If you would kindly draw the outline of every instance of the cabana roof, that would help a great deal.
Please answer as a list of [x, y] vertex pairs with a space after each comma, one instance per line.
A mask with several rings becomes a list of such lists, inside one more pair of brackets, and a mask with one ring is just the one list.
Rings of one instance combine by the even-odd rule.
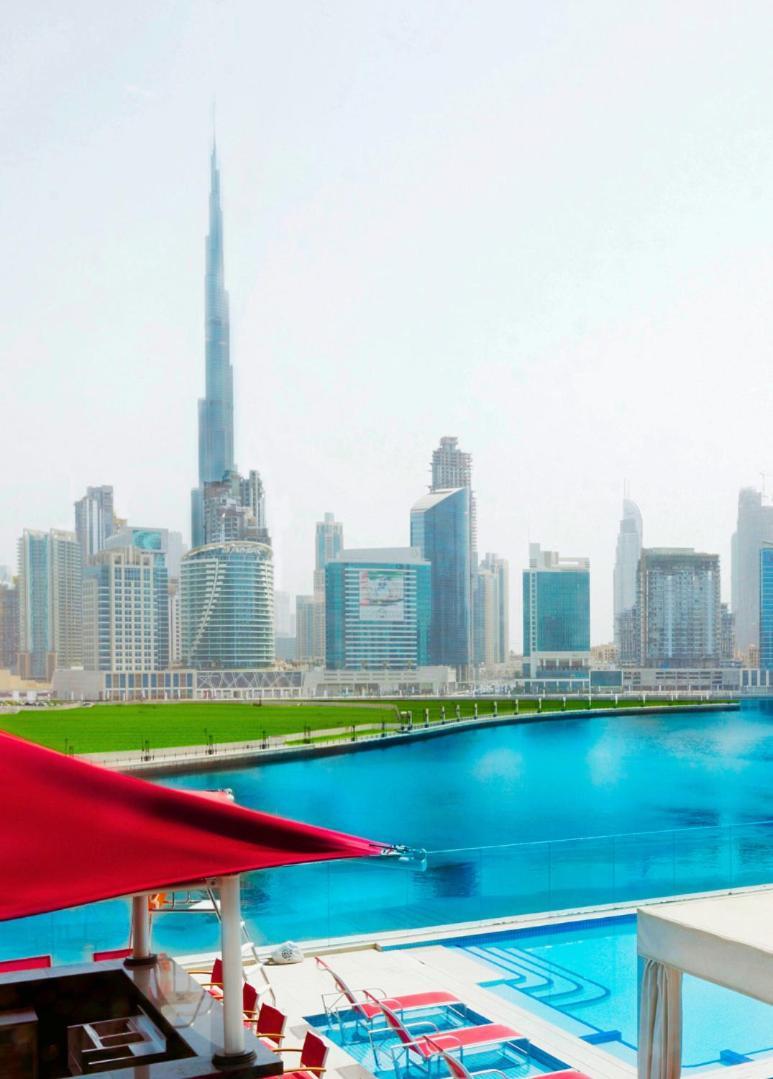
[[661, 904], [638, 909], [638, 953], [645, 957], [773, 1005], [773, 889], [744, 894]]
[[0, 833], [0, 859], [4, 872], [4, 887], [0, 893], [0, 920], [18, 918], [124, 895], [165, 890], [176, 886], [248, 871], [301, 863], [382, 854], [389, 849], [382, 844], [156, 785], [92, 765], [0, 732], [0, 788], [3, 805], [3, 824]]

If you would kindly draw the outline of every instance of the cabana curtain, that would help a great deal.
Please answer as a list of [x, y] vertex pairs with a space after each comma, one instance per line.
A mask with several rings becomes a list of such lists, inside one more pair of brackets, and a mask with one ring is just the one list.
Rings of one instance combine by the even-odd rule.
[[681, 971], [652, 959], [641, 960], [644, 966], [640, 988], [638, 1071], [639, 1079], [679, 1079], [681, 1070], [682, 1022], [681, 999]]
[[4, 885], [0, 895], [0, 920], [22, 917], [129, 894], [169, 889], [174, 886], [264, 868], [385, 853], [389, 848], [379, 843], [210, 800], [100, 768], [0, 732], [0, 786], [3, 818], [0, 833], [0, 856]]

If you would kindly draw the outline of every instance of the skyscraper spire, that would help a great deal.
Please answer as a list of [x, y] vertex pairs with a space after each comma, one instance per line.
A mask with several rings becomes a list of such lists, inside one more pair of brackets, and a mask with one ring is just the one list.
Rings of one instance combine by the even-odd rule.
[[209, 229], [205, 246], [205, 366], [206, 372], [205, 395], [198, 403], [199, 433], [199, 487], [192, 492], [192, 540], [195, 547], [202, 537], [202, 484], [222, 480], [226, 473], [234, 470], [233, 372], [230, 360], [230, 329], [228, 295], [224, 283], [223, 225], [220, 191], [220, 176], [213, 128], [213, 139], [210, 164]]
[[220, 176], [217, 161], [216, 147], [213, 142], [211, 158], [209, 213], [209, 231], [206, 242], [205, 308], [206, 328], [205, 356], [206, 366], [206, 395], [199, 403], [199, 483], [221, 480], [226, 472], [234, 470], [233, 391], [233, 374], [230, 359], [230, 330], [228, 297], [224, 282], [223, 226], [220, 196]]

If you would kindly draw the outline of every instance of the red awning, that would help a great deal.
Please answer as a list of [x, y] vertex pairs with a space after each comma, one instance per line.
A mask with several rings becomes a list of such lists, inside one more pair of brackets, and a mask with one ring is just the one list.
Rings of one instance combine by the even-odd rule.
[[11, 919], [143, 891], [162, 890], [208, 878], [285, 865], [379, 854], [388, 849], [382, 844], [169, 789], [74, 759], [0, 732], [0, 803], [3, 809], [0, 830], [0, 863], [3, 883], [0, 892], [0, 920]]

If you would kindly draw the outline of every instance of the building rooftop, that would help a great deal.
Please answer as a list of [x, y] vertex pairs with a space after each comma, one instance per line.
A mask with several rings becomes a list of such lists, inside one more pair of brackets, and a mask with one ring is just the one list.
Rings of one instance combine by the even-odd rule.
[[426, 560], [422, 557], [420, 549], [416, 547], [392, 547], [390, 548], [352, 549], [343, 549], [333, 561], [340, 562], [371, 564], [426, 564]]
[[412, 507], [412, 511], [420, 511], [430, 509], [441, 502], [449, 496], [466, 488], [448, 488], [446, 489], [440, 489], [426, 494], [417, 500]]

